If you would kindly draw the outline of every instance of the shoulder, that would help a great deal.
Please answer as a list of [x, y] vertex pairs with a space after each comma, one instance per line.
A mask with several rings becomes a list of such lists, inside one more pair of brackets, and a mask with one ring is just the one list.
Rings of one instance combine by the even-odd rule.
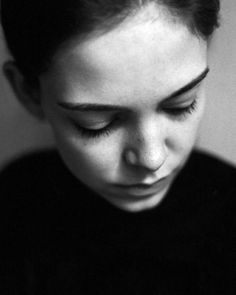
[[229, 163], [224, 160], [210, 154], [206, 152], [200, 151], [194, 151], [191, 156], [187, 165], [185, 173], [187, 173], [192, 178], [191, 181], [194, 188], [194, 183], [195, 183], [207, 203], [207, 195], [211, 201], [219, 202], [222, 206], [221, 210], [223, 210], [224, 206], [228, 206], [228, 210], [233, 210], [235, 215], [236, 205], [236, 168], [233, 164]]
[[[234, 165], [206, 152], [195, 150], [191, 155], [184, 169], [184, 176], [193, 183], [195, 183], [198, 187], [206, 190], [210, 189], [215, 191], [215, 194], [220, 193], [226, 195], [228, 194], [233, 196], [236, 192], [236, 168]], [[233, 198], [234, 203], [236, 198]]]
[[196, 236], [196, 244], [200, 244], [202, 248], [200, 252], [203, 256], [203, 261], [207, 261], [214, 264], [213, 271], [223, 274], [228, 274], [228, 279], [234, 275], [235, 277], [236, 263], [236, 220], [235, 216], [236, 212], [236, 170], [234, 166], [219, 158], [202, 151], [194, 151], [191, 155], [187, 163], [180, 176], [178, 187], [181, 187], [180, 192], [185, 192], [184, 203], [190, 217], [187, 222], [185, 228], [191, 228], [189, 231]]
[[[226, 161], [215, 155], [211, 154], [208, 152], [200, 150], [196, 150], [192, 152], [192, 153], [189, 160], [189, 164], [194, 167], [195, 170], [196, 168], [198, 173], [202, 173], [204, 175], [210, 172], [211, 174], [212, 175], [207, 175], [211, 178], [212, 178], [225, 175], [225, 176], [230, 177], [230, 176], [235, 177], [236, 173], [236, 168], [233, 164]], [[227, 177], [223, 177], [224, 180]]]
[[[17, 158], [8, 164], [0, 173], [0, 192], [2, 196], [9, 197], [12, 195], [17, 196], [41, 195], [41, 198], [52, 191], [55, 193], [63, 191], [73, 183], [74, 187], [75, 179], [73, 175], [72, 175], [63, 162], [57, 150], [50, 149], [32, 152]], [[60, 188], [56, 189], [60, 186]]]
[[236, 165], [228, 161], [223, 159], [219, 156], [213, 154], [209, 152], [201, 150], [196, 150], [192, 153], [193, 159], [194, 161], [199, 164], [203, 164], [205, 168], [212, 170], [212, 168], [213, 168], [215, 172], [220, 173], [225, 172], [235, 175], [236, 173]]
[[229, 243], [224, 244], [232, 245], [233, 239], [236, 243], [236, 220], [235, 216], [236, 210], [236, 170], [234, 166], [221, 159], [202, 151], [194, 151], [189, 158], [184, 168], [177, 178], [175, 188], [178, 196], [177, 200], [181, 200], [186, 212], [194, 223], [194, 227], [200, 236], [204, 235], [208, 239], [212, 235], [212, 241], [219, 240], [222, 242], [229, 240]]
[[57, 194], [55, 190], [57, 180], [63, 177], [63, 173], [66, 173], [62, 162], [58, 153], [54, 150], [46, 150], [42, 151], [37, 151], [14, 160], [4, 168], [0, 174], [0, 210], [1, 220], [2, 218], [9, 224], [14, 225], [14, 219], [17, 224], [24, 221], [28, 218], [33, 218], [36, 213], [39, 214], [40, 209], [48, 207], [49, 208], [54, 205], [50, 203], [56, 202]]
[[88, 189], [80, 182], [72, 174], [63, 162], [59, 154], [56, 150], [51, 149], [49, 150], [36, 151], [21, 157], [13, 161], [4, 168], [0, 174], [0, 217], [4, 217], [9, 222], [12, 220], [22, 221], [26, 222], [26, 219], [30, 219], [36, 222], [42, 221], [40, 215], [44, 214], [45, 220], [50, 220], [53, 214], [56, 216], [62, 214], [68, 214], [73, 209], [73, 205], [78, 206], [82, 208], [84, 202], [79, 201], [78, 195], [89, 195]]
[[14, 189], [13, 184], [21, 187], [29, 185], [33, 182], [33, 183], [37, 183], [37, 181], [42, 180], [48, 173], [50, 169], [56, 168], [55, 166], [60, 165], [60, 159], [58, 153], [54, 150], [45, 150], [41, 151], [36, 151], [26, 155], [20, 156], [22, 157], [17, 158], [11, 162], [1, 171], [0, 176], [0, 188], [6, 187]]
[[[225, 161], [207, 153], [206, 152], [194, 151], [189, 159], [184, 174], [189, 176], [191, 195], [195, 198], [199, 198], [199, 207], [201, 208], [199, 220], [199, 224], [202, 220], [203, 227], [201, 229], [206, 231], [208, 239], [212, 238], [212, 248], [216, 247], [219, 241], [219, 248], [223, 251], [224, 246], [225, 248], [225, 255], [233, 255], [235, 261], [236, 259], [236, 252], [232, 249], [233, 245], [236, 246], [236, 220], [235, 216], [236, 212], [236, 168], [231, 164]], [[220, 244], [225, 245], [221, 247]]]

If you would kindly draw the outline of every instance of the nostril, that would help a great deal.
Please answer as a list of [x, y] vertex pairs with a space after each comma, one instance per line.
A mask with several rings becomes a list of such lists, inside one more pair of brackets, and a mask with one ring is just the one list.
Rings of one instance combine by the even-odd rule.
[[126, 164], [133, 166], [136, 168], [140, 168], [151, 171], [157, 171], [162, 166], [166, 159], [167, 155], [168, 148], [166, 144], [166, 134], [165, 130], [161, 121], [156, 122], [156, 116], [153, 120], [153, 117], [150, 117], [140, 122], [136, 129], [134, 129], [132, 133], [132, 137], [127, 138], [126, 146], [124, 151]]
[[137, 158], [135, 154], [136, 153], [131, 150], [129, 150], [128, 152], [127, 150], [126, 157], [126, 161], [130, 164], [134, 165], [137, 164]]
[[146, 170], [153, 171], [157, 171], [163, 164], [165, 162], [166, 156], [164, 149], [157, 148], [151, 151], [143, 150], [137, 150], [131, 149], [126, 151], [125, 157], [127, 165], [135, 166]]

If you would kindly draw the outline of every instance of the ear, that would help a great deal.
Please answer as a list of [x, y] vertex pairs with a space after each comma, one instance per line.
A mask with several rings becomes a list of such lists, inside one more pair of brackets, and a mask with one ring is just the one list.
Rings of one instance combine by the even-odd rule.
[[39, 119], [43, 119], [44, 117], [44, 113], [41, 107], [40, 98], [40, 85], [38, 85], [34, 87], [28, 83], [27, 82], [25, 78], [16, 65], [13, 61], [8, 61], [4, 63], [3, 67], [3, 71], [13, 90], [16, 96], [20, 102], [31, 114]]

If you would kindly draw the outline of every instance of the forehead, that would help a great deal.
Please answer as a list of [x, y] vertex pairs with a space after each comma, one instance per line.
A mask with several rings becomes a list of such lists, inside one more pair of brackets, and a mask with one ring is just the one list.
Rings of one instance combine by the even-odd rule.
[[206, 57], [207, 45], [204, 40], [191, 33], [187, 26], [175, 19], [168, 13], [162, 9], [150, 5], [137, 15], [130, 18], [116, 28], [104, 34], [92, 37], [80, 42], [75, 39], [66, 47], [60, 51], [55, 57], [52, 69], [54, 73], [53, 77], [59, 79], [61, 83], [57, 83], [57, 87], [64, 86], [71, 91], [77, 91], [84, 92], [87, 102], [94, 102], [94, 99], [103, 99], [105, 103], [109, 102], [113, 103], [112, 99], [117, 100], [118, 95], [121, 100], [130, 96], [138, 95], [140, 98], [144, 95], [166, 96], [171, 92], [176, 90], [187, 83], [202, 72], [206, 66]]

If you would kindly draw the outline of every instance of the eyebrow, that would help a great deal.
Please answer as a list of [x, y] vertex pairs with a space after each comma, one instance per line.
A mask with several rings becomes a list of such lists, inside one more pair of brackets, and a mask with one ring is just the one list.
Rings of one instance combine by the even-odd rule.
[[[106, 104], [88, 103], [84, 103], [64, 102], [58, 102], [57, 104], [64, 109], [71, 111], [90, 112], [94, 111], [98, 112], [127, 111], [128, 109], [127, 107], [115, 105]], [[167, 100], [172, 99], [181, 95], [191, 90], [197, 86], [201, 81], [205, 79], [205, 78], [209, 72], [210, 71], [208, 67], [202, 72], [202, 73], [187, 84], [171, 94], [167, 97], [164, 99]]]

